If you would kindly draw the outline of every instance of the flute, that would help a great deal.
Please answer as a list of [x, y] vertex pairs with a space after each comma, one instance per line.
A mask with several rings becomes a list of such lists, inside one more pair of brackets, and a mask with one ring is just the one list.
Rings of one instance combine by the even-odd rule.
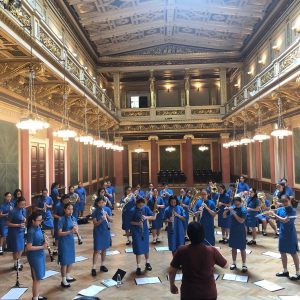
[[[78, 228], [75, 233], [77, 237], [78, 241], [78, 245], [84, 244], [83, 243], [81, 236], [79, 235]], [[77, 226], [77, 223], [74, 217], [72, 215], [71, 217], [73, 224], [73, 226]]]
[[46, 241], [47, 245], [47, 249], [50, 257], [50, 261], [53, 262], [54, 260], [54, 255], [52, 250], [50, 246], [49, 239], [42, 227], [43, 226], [40, 226], [43, 236], [44, 240], [43, 241], [44, 244]]

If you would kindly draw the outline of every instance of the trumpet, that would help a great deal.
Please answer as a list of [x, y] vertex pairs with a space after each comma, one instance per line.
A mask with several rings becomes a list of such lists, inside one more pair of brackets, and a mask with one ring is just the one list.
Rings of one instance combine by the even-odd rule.
[[50, 243], [49, 238], [45, 232], [45, 230], [41, 227], [43, 226], [40, 226], [43, 236], [44, 240], [43, 241], [44, 244], [46, 241], [47, 245], [47, 249], [49, 254], [50, 260], [52, 263], [54, 260], [54, 255], [52, 250], [50, 246]]
[[[75, 233], [76, 234], [78, 241], [78, 245], [84, 244], [83, 243], [81, 236], [80, 237], [79, 233], [77, 229]], [[72, 215], [71, 217], [73, 224], [73, 226], [78, 226], [78, 225], [74, 217]]]
[[123, 199], [123, 203], [120, 203], [120, 206], [121, 212], [124, 208], [128, 203], [133, 195], [131, 192], [130, 194], [129, 194]]
[[218, 189], [216, 183], [214, 183], [211, 187], [211, 193], [217, 193]]

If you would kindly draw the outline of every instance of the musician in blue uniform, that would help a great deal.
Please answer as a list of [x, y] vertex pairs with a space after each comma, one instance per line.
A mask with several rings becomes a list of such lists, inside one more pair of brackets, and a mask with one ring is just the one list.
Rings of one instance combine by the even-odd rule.
[[59, 219], [58, 226], [58, 234], [59, 238], [58, 249], [58, 261], [61, 266], [61, 274], [62, 278], [61, 285], [62, 287], [66, 288], [70, 287], [70, 283], [77, 280], [71, 277], [70, 274], [72, 267], [72, 265], [75, 261], [75, 252], [74, 233], [78, 232], [78, 225], [74, 222], [72, 217], [73, 211], [73, 207], [71, 203], [64, 204], [64, 215]]
[[154, 187], [153, 183], [149, 183], [148, 189], [145, 194], [145, 197], [147, 201], [148, 201], [150, 197], [153, 193]]
[[130, 211], [130, 221], [132, 236], [132, 240], [133, 252], [136, 256], [137, 269], [136, 270], [136, 275], [141, 275], [141, 256], [144, 255], [146, 260], [145, 269], [150, 272], [152, 269], [151, 265], [149, 261], [149, 230], [147, 221], [151, 221], [155, 220], [156, 216], [150, 209], [149, 207], [145, 205], [145, 200], [142, 198], [137, 198], [136, 204]]
[[166, 221], [168, 225], [167, 226], [168, 242], [169, 250], [173, 252], [171, 253], [174, 255], [177, 249], [181, 246], [185, 244], [185, 214], [184, 210], [179, 204], [179, 202], [176, 196], [171, 195], [169, 198], [169, 204], [167, 208], [165, 210], [164, 220]]
[[73, 207], [73, 211], [72, 215], [75, 219], [77, 222], [79, 213], [80, 198], [78, 194], [76, 193], [75, 192], [75, 188], [72, 184], [70, 187], [69, 185], [69, 190], [68, 197], [69, 197]]
[[86, 197], [87, 194], [85, 188], [84, 189], [83, 184], [80, 180], [78, 183], [78, 187], [73, 191], [79, 196], [80, 200], [78, 204], [78, 215], [79, 217], [83, 217], [84, 209], [85, 209]]
[[96, 265], [99, 254], [101, 254], [101, 262], [100, 271], [105, 272], [109, 272], [104, 263], [106, 256], [106, 251], [111, 245], [110, 224], [113, 220], [112, 219], [112, 212], [110, 208], [106, 206], [106, 202], [104, 197], [99, 197], [96, 201], [96, 207], [92, 214], [92, 218], [94, 227], [93, 232], [93, 240], [94, 246], [92, 271], [91, 272], [92, 276], [96, 276]]
[[165, 210], [166, 208], [169, 204], [169, 197], [173, 195], [173, 190], [169, 188], [167, 182], [166, 184], [165, 182], [164, 187], [160, 192], [160, 194], [161, 198], [164, 200], [165, 206]]
[[256, 190], [257, 189], [251, 188], [249, 192], [250, 194], [248, 198], [247, 199], [247, 214], [246, 223], [247, 227], [251, 229], [252, 233], [252, 240], [247, 243], [249, 245], [256, 245], [256, 240], [257, 232], [256, 227], [258, 224], [258, 220], [256, 216], [259, 214], [260, 208], [260, 202], [257, 196], [257, 194]]
[[11, 201], [12, 196], [10, 192], [6, 192], [4, 195], [4, 201], [0, 206], [0, 255], [2, 255], [4, 254], [3, 250], [6, 244], [6, 239], [8, 232], [8, 228], [7, 224], [9, 212], [13, 210], [14, 206], [14, 205]]
[[18, 189], [15, 190], [13, 195], [13, 199], [11, 201], [13, 204], [15, 206], [18, 199], [23, 198], [23, 194], [22, 190], [18, 188]]
[[189, 220], [189, 212], [191, 208], [191, 190], [187, 190], [187, 192], [183, 189], [180, 190], [180, 194], [177, 198], [179, 202], [179, 205], [184, 209], [185, 215], [184, 229], [185, 235], [185, 240], [187, 241], [189, 240], [187, 236], [187, 228]]
[[134, 190], [134, 194], [142, 198], [146, 197], [145, 196], [145, 192], [141, 189], [141, 187], [139, 183], [136, 187], [135, 192]]
[[242, 207], [241, 203], [242, 199], [239, 197], [234, 197], [234, 206], [231, 206], [225, 209], [223, 213], [223, 217], [229, 219], [230, 229], [229, 245], [232, 249], [232, 259], [233, 261], [230, 267], [230, 270], [234, 270], [237, 268], [236, 263], [237, 253], [237, 249], [239, 249], [241, 253], [242, 263], [242, 272], [247, 272], [246, 259], [246, 237], [245, 222], [247, 214], [246, 208]]
[[[97, 198], [101, 197], [104, 197], [106, 201], [106, 206], [108, 206], [112, 211], [113, 207], [113, 206], [110, 199], [107, 194], [106, 189], [105, 187], [101, 187], [101, 188], [98, 189], [98, 194]], [[98, 199], [95, 199], [94, 206], [95, 208], [96, 206], [96, 200]], [[107, 184], [105, 182], [105, 185], [104, 186]]]
[[245, 180], [244, 176], [240, 176], [240, 177], [237, 187], [237, 194], [240, 194], [241, 192], [245, 192], [250, 190], [249, 186], [246, 182], [245, 184]]
[[130, 222], [130, 211], [135, 205], [135, 199], [133, 195], [131, 187], [126, 187], [125, 190], [125, 195], [121, 198], [120, 203], [122, 206], [122, 228], [125, 232], [127, 239], [126, 245], [130, 245], [131, 244], [130, 235], [130, 227], [131, 229]]
[[56, 205], [59, 201], [61, 197], [60, 198], [59, 191], [59, 184], [56, 182], [54, 182], [51, 186], [51, 188], [50, 195], [53, 201], [53, 207], [57, 206]]
[[236, 186], [234, 183], [230, 183], [229, 186], [228, 190], [227, 188], [227, 193], [230, 198], [233, 199], [235, 194]]
[[202, 189], [201, 192], [201, 198], [197, 201], [195, 206], [193, 210], [195, 215], [198, 220], [199, 223], [203, 225], [205, 233], [205, 241], [204, 241], [206, 245], [214, 246], [215, 245], [214, 226], [214, 218], [216, 215], [216, 207], [213, 200], [209, 199], [208, 198], [208, 194], [206, 189]]
[[22, 197], [17, 199], [14, 209], [9, 212], [7, 224], [8, 226], [8, 230], [7, 241], [8, 251], [12, 252], [14, 263], [14, 268], [16, 271], [18, 267], [21, 271], [24, 267], [20, 261], [25, 244], [24, 237], [25, 237], [26, 217], [26, 211], [25, 207], [26, 203], [24, 198]]
[[[297, 253], [299, 249], [296, 228], [295, 229], [296, 211], [291, 205], [291, 201], [288, 196], [283, 195], [281, 199], [282, 203], [282, 207], [278, 208], [276, 212], [270, 212], [270, 217], [274, 218], [279, 221], [279, 250], [281, 257], [283, 267], [283, 271], [276, 274], [276, 276], [281, 277], [289, 277], [292, 281], [300, 280], [299, 263], [299, 258]], [[287, 254], [289, 254], [292, 256], [296, 271], [296, 274], [290, 277], [287, 266], [288, 261]]]
[[115, 197], [115, 189], [110, 180], [107, 181], [106, 191], [107, 195], [109, 198], [112, 205], [112, 210], [114, 209]]
[[226, 192], [226, 188], [225, 188], [224, 184], [220, 184], [218, 188], [219, 190], [219, 196], [217, 200], [218, 220], [218, 225], [221, 229], [222, 233], [222, 238], [219, 242], [224, 244], [228, 243], [229, 233], [229, 229], [230, 225], [229, 218], [224, 218], [223, 216], [224, 210], [225, 208], [230, 206], [231, 199], [230, 198]]
[[32, 287], [33, 300], [47, 300], [46, 297], [39, 296], [39, 291], [40, 283], [45, 275], [45, 263], [46, 265], [45, 256], [45, 249], [47, 249], [47, 244], [45, 241], [44, 236], [41, 229], [41, 225], [43, 218], [41, 212], [35, 211], [28, 219], [28, 224], [26, 252], [28, 261], [31, 269], [31, 274], [33, 282]]
[[152, 221], [152, 228], [153, 244], [159, 243], [161, 242], [159, 238], [161, 231], [162, 226], [163, 228], [164, 209], [165, 207], [164, 202], [161, 197], [158, 196], [158, 191], [157, 189], [153, 189], [153, 193], [149, 194], [148, 204], [147, 204], [150, 209], [154, 214], [155, 212], [155, 206], [158, 211], [158, 213], [155, 220]]

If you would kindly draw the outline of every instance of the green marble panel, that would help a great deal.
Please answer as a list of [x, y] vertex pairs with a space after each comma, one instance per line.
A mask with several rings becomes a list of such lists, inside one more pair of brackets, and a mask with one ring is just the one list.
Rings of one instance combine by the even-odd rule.
[[300, 128], [295, 128], [293, 131], [293, 135], [294, 153], [294, 165], [295, 179], [295, 183], [300, 184]]
[[160, 170], [180, 170], [180, 146], [178, 145], [172, 145], [176, 150], [173, 152], [167, 152], [166, 149], [169, 146], [160, 146]]
[[70, 156], [70, 179], [71, 185], [76, 185], [78, 182], [78, 144], [76, 141], [72, 140], [70, 140], [69, 142], [70, 152], [69, 150]]
[[102, 153], [104, 150], [103, 148], [99, 148], [98, 150], [99, 162], [99, 178], [102, 178], [103, 176], [103, 162]]
[[96, 178], [96, 146], [92, 146], [92, 152], [91, 150], [92, 154], [92, 179], [95, 180]]
[[83, 178], [83, 182], [88, 182], [88, 145], [84, 145], [83, 143], [82, 148], [82, 166]]
[[268, 179], [272, 178], [271, 177], [270, 170], [270, 145], [269, 140], [266, 140], [262, 142], [261, 147], [261, 151], [262, 169], [262, 177]]
[[242, 167], [242, 174], [246, 175], [248, 174], [247, 171], [248, 173], [247, 166], [247, 147], [246, 145], [242, 145], [241, 147], [241, 151]]
[[107, 150], [106, 148], [105, 153], [105, 172], [104, 176], [108, 176], [109, 163], [110, 155], [110, 150]]
[[193, 170], [197, 170], [195, 169], [202, 170], [211, 170], [211, 149], [210, 145], [206, 145], [209, 149], [203, 152], [198, 149], [200, 145], [192, 145], [193, 166]]

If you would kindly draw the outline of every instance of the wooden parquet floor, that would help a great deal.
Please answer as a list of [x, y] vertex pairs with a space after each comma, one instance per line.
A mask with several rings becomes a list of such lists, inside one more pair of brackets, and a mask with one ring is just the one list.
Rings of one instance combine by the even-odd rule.
[[[127, 271], [123, 285], [119, 288], [114, 287], [108, 288], [97, 295], [103, 300], [109, 299], [121, 300], [141, 299], [143, 300], [154, 299], [158, 300], [163, 299], [167, 300], [180, 299], [178, 295], [171, 295], [169, 291], [169, 287], [166, 275], [172, 256], [170, 252], [157, 252], [152, 244], [150, 251], [150, 261], [154, 270], [150, 272], [145, 273], [145, 276], [157, 276], [161, 279], [162, 283], [153, 285], [137, 286], [134, 281], [136, 264], [134, 254], [125, 254], [125, 241], [121, 227], [121, 217], [119, 211], [115, 211], [114, 222], [110, 231], [116, 235], [112, 238], [112, 250], [119, 250], [121, 254], [107, 257], [106, 265], [109, 269], [109, 273], [98, 273], [95, 278], [90, 275], [92, 260], [92, 223], [79, 226], [85, 243], [79, 247], [76, 243], [76, 255], [86, 256], [88, 260], [74, 264], [72, 274], [77, 280], [70, 289], [64, 289], [60, 287], [61, 275], [55, 275], [41, 282], [41, 295], [45, 295], [51, 300], [56, 300], [73, 299], [81, 289], [86, 288], [92, 284], [100, 285], [101, 280], [111, 278], [119, 267]], [[300, 295], [300, 281], [295, 283], [286, 278], [279, 278], [275, 277], [275, 273], [282, 270], [280, 259], [264, 256], [261, 252], [270, 251], [277, 252], [277, 247], [278, 239], [275, 239], [270, 228], [268, 228], [269, 235], [266, 238], [259, 234], [257, 241], [258, 245], [249, 247], [253, 252], [247, 256], [247, 262], [249, 279], [249, 283], [241, 283], [222, 280], [222, 274], [227, 273], [235, 273], [227, 269], [225, 270], [217, 267], [215, 271], [221, 275], [217, 281], [218, 299], [225, 300], [237, 299], [252, 300], [256, 300], [279, 299], [278, 295]], [[16, 272], [11, 269], [12, 265], [11, 255], [8, 252], [0, 258], [0, 297], [4, 295], [16, 282]], [[30, 270], [25, 256], [23, 256], [24, 269], [20, 274], [20, 281], [23, 286], [29, 287], [28, 291], [25, 293], [21, 299], [27, 300], [31, 299], [31, 281]], [[282, 286], [285, 289], [277, 292], [269, 292], [253, 284], [253, 282], [263, 279], [269, 280]], [[217, 243], [221, 248], [221, 252], [227, 258], [229, 265], [231, 262], [231, 255], [229, 247]], [[55, 270], [59, 271], [59, 267], [56, 262], [51, 263], [47, 255], [47, 270]], [[167, 240], [166, 233], [164, 230], [162, 237], [163, 243], [159, 246], [167, 246]], [[291, 258], [289, 256], [289, 270], [294, 275], [294, 269]], [[241, 267], [241, 260], [238, 256], [238, 267]], [[297, 228], [299, 237], [300, 226], [298, 221]], [[217, 234], [216, 238], [217, 242], [221, 237]], [[176, 283], [180, 287], [180, 281]]]

